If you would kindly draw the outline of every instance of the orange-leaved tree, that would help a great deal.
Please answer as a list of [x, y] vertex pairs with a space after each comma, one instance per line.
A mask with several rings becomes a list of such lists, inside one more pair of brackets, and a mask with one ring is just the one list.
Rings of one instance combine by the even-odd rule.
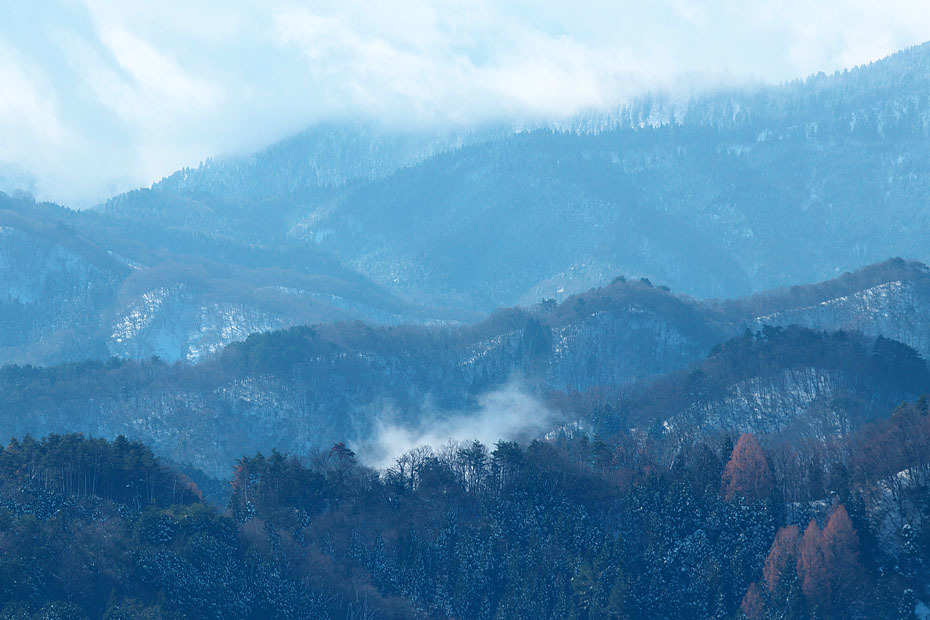
[[764, 612], [764, 604], [761, 589], [756, 582], [750, 584], [742, 600], [740, 608], [743, 614], [751, 620], [761, 620]]
[[784, 571], [789, 567], [793, 571], [797, 562], [800, 539], [800, 533], [797, 525], [790, 525], [779, 529], [771, 546], [763, 567], [763, 576], [769, 591], [774, 593]]
[[773, 477], [764, 451], [756, 438], [751, 434], [746, 433], [740, 436], [722, 475], [722, 489], [725, 500], [729, 501], [738, 496], [748, 500], [760, 500], [769, 497], [773, 488]]
[[844, 600], [848, 600], [848, 595], [854, 592], [864, 575], [864, 570], [859, 560], [859, 537], [843, 504], [838, 504], [831, 515], [822, 533], [824, 551], [824, 555], [828, 563], [828, 569], [833, 593]]
[[822, 532], [814, 519], [811, 520], [800, 541], [797, 564], [797, 573], [801, 580], [802, 590], [810, 606], [814, 607], [827, 605], [831, 598], [831, 586], [829, 573], [828, 560], [825, 556], [824, 540]]

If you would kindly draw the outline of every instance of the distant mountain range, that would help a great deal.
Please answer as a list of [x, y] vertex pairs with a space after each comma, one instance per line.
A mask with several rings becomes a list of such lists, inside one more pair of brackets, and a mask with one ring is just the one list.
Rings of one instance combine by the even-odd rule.
[[[587, 404], [574, 410], [575, 422], [610, 428], [632, 419], [645, 432], [706, 433], [718, 428], [824, 435], [859, 423], [914, 391], [865, 362], [888, 342], [901, 343], [894, 355], [930, 355], [930, 273], [925, 265], [886, 256], [929, 261], [930, 185], [930, 48], [928, 43], [858, 69], [784, 85], [704, 96], [679, 107], [649, 96], [601, 121], [523, 131], [493, 126], [467, 132], [401, 132], [369, 124], [324, 124], [246, 158], [219, 158], [83, 212], [0, 193], [0, 362], [21, 364], [0, 371], [1, 413], [7, 433], [75, 431], [140, 438], [174, 460], [221, 472], [243, 452], [277, 447], [298, 453], [337, 440], [367, 440], [386, 422], [417, 426], [429, 417], [466, 415], [516, 379], [532, 403], [610, 402], [614, 418], [595, 416]], [[750, 334], [745, 350], [788, 347], [762, 375], [723, 374], [690, 401], [698, 372], [713, 376], [715, 346]], [[642, 397], [665, 405], [659, 413], [633, 403], [660, 377], [659, 388], [677, 396]]]
[[[284, 244], [325, 250], [385, 287], [442, 305], [480, 310], [565, 296], [607, 282], [618, 274], [642, 276], [699, 297], [734, 297], [789, 284], [818, 281], [896, 255], [928, 262], [930, 255], [920, 239], [930, 227], [927, 143], [930, 136], [930, 45], [923, 45], [853, 70], [782, 85], [706, 95], [679, 106], [651, 96], [602, 120], [566, 125], [574, 129], [491, 130], [455, 137], [402, 136], [372, 127], [324, 126], [248, 158], [217, 161], [175, 175], [154, 186], [150, 195], [124, 196], [103, 211], [130, 222], [181, 196], [222, 215], [223, 226], [241, 216], [258, 244]], [[165, 218], [178, 216], [165, 206]]]
[[[339, 441], [374, 442], [385, 424], [419, 433], [431, 422], [473, 415], [490, 395], [515, 390], [542, 424], [583, 423], [604, 434], [631, 424], [647, 432], [713, 433], [723, 428], [813, 436], [843, 432], [887, 411], [897, 403], [930, 390], [921, 353], [927, 355], [930, 308], [930, 271], [922, 264], [893, 260], [819, 285], [800, 287], [732, 302], [701, 302], [640, 280], [616, 282], [557, 303], [498, 311], [474, 326], [372, 326], [359, 322], [327, 324], [252, 335], [196, 365], [172, 365], [160, 360], [92, 362], [38, 368], [13, 366], [0, 370], [0, 425], [13, 436], [74, 431], [110, 438], [120, 434], [144, 441], [175, 462], [190, 462], [209, 472], [223, 472], [241, 453], [276, 448], [300, 454]], [[769, 326], [791, 322], [808, 326], [786, 329]], [[610, 415], [596, 412], [597, 403], [610, 405]], [[882, 337], [889, 325], [900, 342]], [[548, 420], [547, 408], [560, 413]]]
[[[787, 285], [824, 280], [895, 255], [930, 262], [925, 236], [930, 227], [930, 74], [930, 43], [863, 67], [783, 85], [706, 95], [677, 106], [660, 96], [647, 97], [611, 115], [553, 128], [516, 131], [503, 125], [458, 132], [406, 132], [363, 123], [321, 125], [248, 157], [218, 158], [177, 173], [149, 188], [118, 196], [93, 210], [78, 212], [20, 197], [0, 196], [0, 322], [0, 361], [44, 364], [112, 356], [197, 361], [252, 333], [304, 324], [356, 319], [382, 324], [474, 322], [499, 307], [536, 304], [606, 284], [619, 274], [644, 278], [699, 298], [737, 298]], [[804, 322], [807, 314], [834, 310], [818, 307], [765, 318], [766, 323]]]
[[385, 323], [442, 321], [469, 315], [425, 307], [400, 297], [318, 250], [255, 245], [180, 226], [122, 226], [96, 213], [74, 211], [0, 194], [0, 362], [45, 364], [116, 356], [139, 359], [155, 356], [168, 360], [196, 361], [249, 334], [299, 324], [356, 319]]

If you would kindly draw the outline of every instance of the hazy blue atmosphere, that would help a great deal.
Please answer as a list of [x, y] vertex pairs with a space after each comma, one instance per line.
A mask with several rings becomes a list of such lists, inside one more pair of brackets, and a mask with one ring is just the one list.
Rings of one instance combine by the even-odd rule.
[[6, 3], [0, 9], [0, 189], [26, 188], [40, 198], [78, 207], [91, 205], [114, 194], [151, 183], [176, 170], [221, 153], [247, 153], [320, 121], [336, 118], [373, 119], [395, 125], [466, 126], [491, 119], [516, 123], [561, 118], [586, 110], [606, 110], [644, 92], [662, 90], [682, 96], [716, 86], [785, 81], [856, 66], [925, 40], [930, 29], [930, 13], [921, 0], [785, 3], [774, 1], [538, 2], [209, 2], [119, 3], [72, 0]]
[[798, 3], [672, 0], [649, 2], [111, 2], [57, 0], [0, 6], [0, 620], [929, 620], [930, 604], [930, 13], [923, 1]]

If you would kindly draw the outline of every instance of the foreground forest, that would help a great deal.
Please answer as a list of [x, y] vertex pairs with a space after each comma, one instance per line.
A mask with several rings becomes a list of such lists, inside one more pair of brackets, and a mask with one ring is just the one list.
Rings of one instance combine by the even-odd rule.
[[501, 441], [490, 447], [476, 442], [413, 450], [381, 472], [363, 466], [343, 443], [302, 459], [278, 453], [243, 456], [231, 474], [231, 489], [224, 507], [204, 502], [196, 484], [155, 457], [144, 445], [119, 438], [112, 442], [69, 435], [13, 440], [0, 453], [0, 612], [6, 618], [527, 618], [580, 619], [829, 618], [914, 619], [930, 566], [930, 418], [924, 397], [844, 436], [822, 441], [784, 441], [723, 433], [678, 446], [670, 463], [662, 438], [623, 431], [605, 439], [568, 431], [523, 445]]

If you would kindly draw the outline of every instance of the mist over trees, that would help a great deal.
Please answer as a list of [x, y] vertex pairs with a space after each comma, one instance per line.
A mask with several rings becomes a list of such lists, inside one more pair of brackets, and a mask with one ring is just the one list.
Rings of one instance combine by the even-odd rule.
[[[0, 452], [0, 581], [6, 589], [2, 613], [25, 618], [58, 613], [66, 617], [337, 618], [670, 618], [849, 618], [913, 618], [915, 583], [926, 575], [925, 559], [930, 551], [929, 513], [930, 427], [925, 405], [903, 404], [893, 416], [827, 446], [838, 462], [817, 461], [823, 485], [798, 502], [783, 502], [788, 490], [801, 485], [794, 470], [769, 466], [775, 449], [746, 434], [687, 446], [669, 467], [655, 460], [661, 447], [632, 433], [608, 442], [580, 434], [526, 444], [465, 442], [413, 450], [382, 471], [365, 468], [343, 443], [302, 458], [276, 452], [241, 457], [232, 473], [230, 499], [219, 507], [204, 503], [196, 485], [164, 464], [137, 442], [90, 440], [74, 435], [14, 441]], [[904, 463], [911, 474], [897, 491], [888, 484], [901, 475], [871, 470], [857, 448], [876, 434], [892, 433], [904, 424], [924, 450], [904, 453], [896, 442], [878, 445], [883, 460]], [[888, 529], [888, 515], [913, 515], [896, 531]]]

